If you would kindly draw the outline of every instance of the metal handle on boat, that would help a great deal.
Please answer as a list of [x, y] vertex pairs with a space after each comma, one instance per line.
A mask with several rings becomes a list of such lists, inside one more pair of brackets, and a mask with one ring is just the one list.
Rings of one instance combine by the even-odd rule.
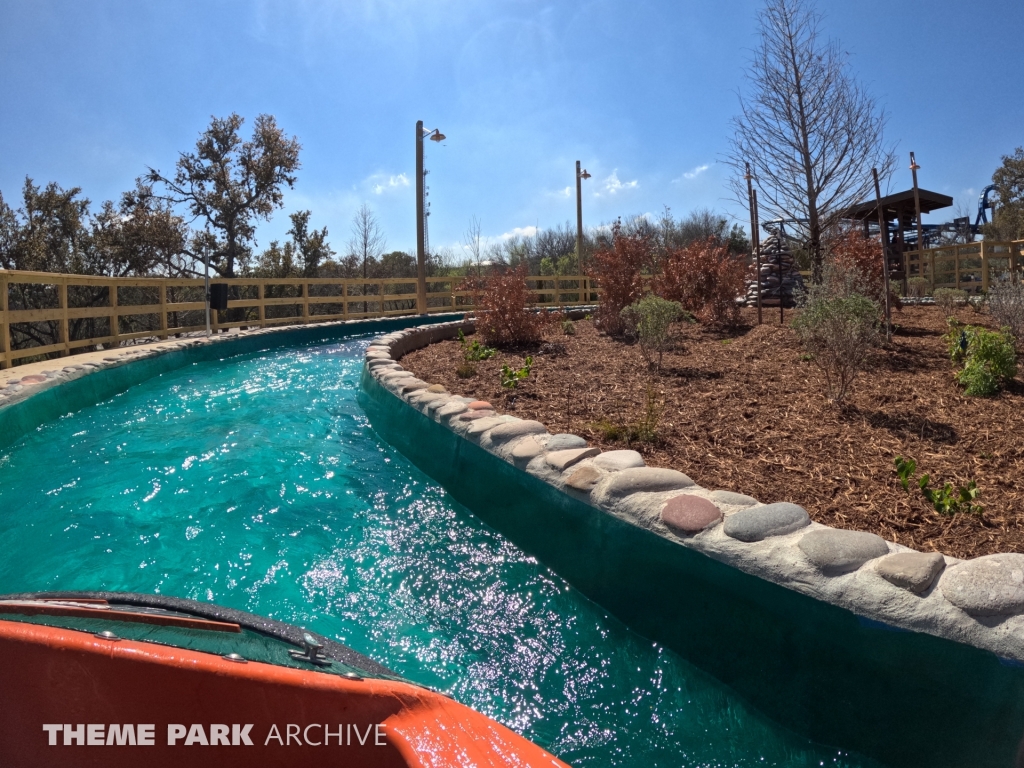
[[308, 633], [304, 633], [302, 639], [303, 651], [293, 650], [289, 651], [290, 656], [296, 660], [308, 662], [318, 666], [330, 666], [332, 661], [323, 656], [323, 645], [320, 643]]

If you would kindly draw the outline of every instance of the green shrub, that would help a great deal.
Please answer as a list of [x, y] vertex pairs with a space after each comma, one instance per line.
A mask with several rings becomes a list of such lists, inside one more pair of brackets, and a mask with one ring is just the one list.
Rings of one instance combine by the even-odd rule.
[[880, 336], [878, 326], [879, 308], [876, 302], [860, 294], [836, 295], [827, 290], [816, 291], [812, 288], [800, 313], [792, 324], [812, 361], [823, 374], [827, 399], [839, 404], [846, 396], [858, 371], [864, 367], [873, 347], [879, 343]]
[[824, 379], [826, 396], [833, 402], [842, 402], [871, 351], [879, 342], [879, 305], [868, 298], [855, 293], [845, 296], [829, 295], [826, 291], [816, 295], [812, 294], [793, 323], [793, 327]]
[[575, 329], [576, 327], [572, 320], [567, 319], [562, 321], [561, 326], [562, 331], [564, 335], [575, 335]]
[[945, 288], [939, 288], [932, 292], [936, 305], [943, 311], [944, 315], [948, 317], [954, 314], [957, 308], [966, 305], [968, 300], [968, 296], [967, 292], [959, 289]]
[[956, 374], [956, 381], [965, 388], [965, 394], [973, 396], [990, 396], [999, 392], [1016, 374], [1017, 369], [1014, 337], [1006, 330], [1000, 332], [992, 331], [976, 326], [964, 326], [954, 321], [945, 337], [948, 344], [951, 361], [964, 367]]
[[1008, 328], [1010, 333], [1014, 336], [1018, 343], [1024, 342], [1024, 280], [1004, 280], [994, 285], [989, 292], [989, 307], [991, 315], [1001, 327]]
[[654, 295], [649, 295], [621, 310], [622, 318], [629, 333], [637, 338], [642, 353], [650, 368], [656, 367], [660, 369], [664, 350], [670, 339], [670, 325], [684, 314], [679, 302], [669, 301]]
[[930, 287], [930, 282], [927, 278], [920, 276], [916, 276], [908, 279], [908, 295], [917, 298], [922, 298], [927, 295]]

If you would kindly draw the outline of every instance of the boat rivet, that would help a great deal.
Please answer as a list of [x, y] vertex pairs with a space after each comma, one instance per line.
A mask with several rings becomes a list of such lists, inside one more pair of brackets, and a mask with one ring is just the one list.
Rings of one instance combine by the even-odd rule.
[[224, 659], [235, 662], [242, 663], [247, 663], [247, 659], [236, 653], [230, 653], [223, 656]]
[[119, 640], [120, 638], [115, 634], [109, 630], [105, 630], [94, 635], [95, 637], [106, 640]]
[[343, 677], [353, 680], [363, 680], [363, 678], [359, 675], [354, 672], [349, 671], [343, 674]]

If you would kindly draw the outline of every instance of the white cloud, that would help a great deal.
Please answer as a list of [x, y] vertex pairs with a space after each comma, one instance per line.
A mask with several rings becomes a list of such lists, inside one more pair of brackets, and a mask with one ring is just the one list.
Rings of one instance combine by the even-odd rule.
[[691, 180], [696, 178], [711, 168], [711, 163], [706, 163], [695, 167], [689, 171], [685, 172], [678, 178], [672, 181], [674, 183], [678, 183], [684, 180]]
[[408, 177], [403, 173], [395, 175], [373, 174], [364, 183], [370, 187], [373, 194], [380, 195], [384, 193], [404, 188], [409, 187], [410, 183]]
[[616, 194], [620, 191], [634, 189], [638, 187], [638, 180], [628, 181], [624, 182], [619, 179], [617, 175], [617, 168], [604, 181], [603, 188], [606, 193], [612, 195]]
[[505, 241], [517, 236], [526, 238], [535, 236], [539, 230], [536, 226], [514, 227], [510, 232], [506, 232], [492, 239], [498, 241]]

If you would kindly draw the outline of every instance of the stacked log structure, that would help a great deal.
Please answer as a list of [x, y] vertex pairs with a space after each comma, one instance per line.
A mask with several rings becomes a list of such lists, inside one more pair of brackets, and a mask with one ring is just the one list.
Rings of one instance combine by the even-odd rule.
[[798, 269], [792, 252], [787, 242], [776, 233], [772, 233], [760, 243], [760, 273], [757, 273], [756, 260], [752, 259], [752, 263], [748, 275], [744, 299], [747, 306], [756, 304], [758, 293], [760, 291], [762, 305], [777, 306], [780, 300], [787, 306], [795, 306], [796, 297], [804, 288], [803, 279]]

